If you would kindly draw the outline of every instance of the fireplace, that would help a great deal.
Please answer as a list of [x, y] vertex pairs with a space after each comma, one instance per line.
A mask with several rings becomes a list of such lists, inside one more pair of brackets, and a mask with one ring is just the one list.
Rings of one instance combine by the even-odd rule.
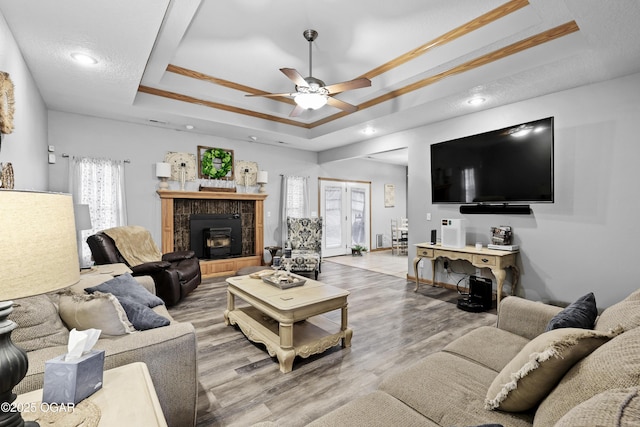
[[228, 227], [222, 227], [220, 228], [209, 228], [203, 230], [204, 250], [205, 258], [210, 259], [226, 258], [231, 254], [231, 246], [232, 240], [231, 236], [232, 228]]
[[242, 227], [240, 214], [194, 214], [189, 216], [190, 232], [190, 249], [194, 251], [197, 257], [201, 259], [222, 259], [236, 257], [242, 255]]

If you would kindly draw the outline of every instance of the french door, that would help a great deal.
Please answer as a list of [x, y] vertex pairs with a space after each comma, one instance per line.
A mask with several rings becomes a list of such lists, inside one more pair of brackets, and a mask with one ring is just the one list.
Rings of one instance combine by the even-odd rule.
[[370, 248], [370, 215], [370, 183], [364, 182], [331, 180], [320, 178], [320, 210], [323, 218], [322, 251], [323, 256], [335, 256], [351, 253], [351, 247], [357, 244]]

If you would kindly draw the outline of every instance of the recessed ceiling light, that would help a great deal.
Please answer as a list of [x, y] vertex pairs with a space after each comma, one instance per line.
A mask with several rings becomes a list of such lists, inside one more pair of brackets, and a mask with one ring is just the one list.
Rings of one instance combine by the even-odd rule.
[[98, 63], [98, 60], [93, 57], [83, 53], [72, 53], [71, 56], [75, 61], [81, 64], [86, 65], [93, 65]]
[[376, 133], [376, 129], [372, 127], [367, 127], [362, 130], [363, 135], [364, 134], [367, 135], [371, 135], [375, 133]]
[[482, 97], [475, 97], [470, 99], [466, 102], [470, 105], [479, 105], [487, 101], [486, 100], [486, 99]]

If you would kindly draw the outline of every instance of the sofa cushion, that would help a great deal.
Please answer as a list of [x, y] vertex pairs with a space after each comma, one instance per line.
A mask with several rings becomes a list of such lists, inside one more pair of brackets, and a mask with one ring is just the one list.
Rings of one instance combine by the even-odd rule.
[[640, 397], [639, 388], [634, 387], [625, 389], [612, 389], [599, 394], [573, 408], [558, 421], [554, 427], [594, 426], [636, 426], [640, 425]]
[[97, 292], [93, 294], [74, 294], [70, 292], [60, 293], [59, 302], [59, 311], [60, 317], [69, 329], [74, 328], [81, 330], [93, 328], [101, 330], [103, 335], [108, 335], [115, 336], [127, 334], [135, 331], [132, 325], [129, 321], [127, 315], [122, 306], [114, 295]]
[[422, 416], [388, 394], [380, 391], [376, 391], [372, 393], [356, 399], [310, 423], [307, 427], [361, 426], [374, 427], [402, 426], [407, 427], [437, 427], [438, 424]]
[[640, 326], [640, 290], [637, 290], [622, 301], [609, 307], [604, 310], [596, 321], [594, 329], [604, 331], [615, 328], [620, 325], [627, 331]]
[[14, 301], [13, 312], [7, 317], [19, 326], [12, 332], [11, 339], [15, 345], [26, 351], [32, 351], [47, 347], [62, 345], [66, 345], [68, 341], [69, 332], [60, 319], [57, 308], [47, 295], [39, 295], [37, 296], [20, 299]]
[[507, 363], [511, 361], [530, 340], [513, 333], [490, 326], [482, 326], [471, 331], [448, 344], [443, 351], [457, 355], [466, 358], [491, 369], [497, 373], [501, 371]]
[[574, 407], [596, 395], [610, 389], [636, 387], [640, 386], [640, 327], [629, 331], [625, 332], [614, 338], [574, 365], [565, 375], [556, 387], [541, 403], [536, 412], [534, 426], [540, 427], [553, 425]]
[[472, 361], [447, 352], [439, 352], [427, 356], [397, 374], [390, 376], [383, 381], [379, 389], [398, 399], [424, 416], [442, 426], [469, 426], [493, 423], [507, 425], [511, 427], [530, 426], [534, 415], [526, 412], [514, 413], [484, 410], [484, 398], [486, 391], [496, 375], [495, 371], [480, 365]]
[[550, 331], [540, 335], [524, 346], [512, 361], [507, 364], [497, 377], [493, 381], [486, 394], [485, 407], [490, 410], [494, 409], [515, 412], [528, 410], [536, 406], [560, 380], [573, 364], [580, 360], [613, 337], [616, 333], [606, 333], [577, 328], [562, 328]]
[[548, 324], [545, 331], [548, 331], [559, 328], [574, 328], [593, 329], [594, 323], [598, 315], [594, 293], [590, 292], [574, 302], [553, 317]]

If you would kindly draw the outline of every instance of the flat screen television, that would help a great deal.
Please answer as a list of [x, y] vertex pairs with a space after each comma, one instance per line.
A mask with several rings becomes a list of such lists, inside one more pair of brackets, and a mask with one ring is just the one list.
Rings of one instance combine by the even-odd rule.
[[528, 203], [552, 203], [554, 199], [554, 140], [553, 117], [534, 121], [431, 145], [431, 183], [433, 204], [454, 204], [505, 205]]

